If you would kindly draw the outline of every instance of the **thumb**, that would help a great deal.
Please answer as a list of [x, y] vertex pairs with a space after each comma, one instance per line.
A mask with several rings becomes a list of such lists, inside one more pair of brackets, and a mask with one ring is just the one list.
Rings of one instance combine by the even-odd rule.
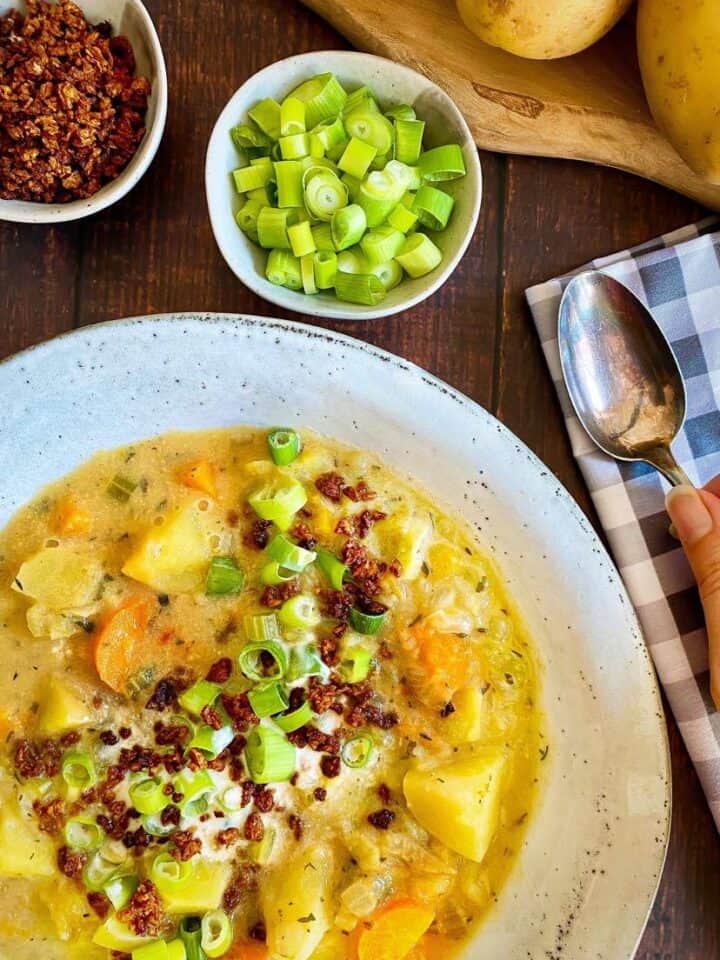
[[685, 485], [671, 489], [666, 500], [667, 509], [691, 566], [698, 585], [704, 611], [709, 641], [709, 659], [711, 679], [711, 693], [716, 706], [720, 710], [720, 499], [708, 492]]

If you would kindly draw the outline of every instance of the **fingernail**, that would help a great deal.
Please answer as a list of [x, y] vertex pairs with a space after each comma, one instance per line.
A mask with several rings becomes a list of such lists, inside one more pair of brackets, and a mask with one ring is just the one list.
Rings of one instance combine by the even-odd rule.
[[666, 506], [678, 534], [683, 543], [692, 544], [707, 535], [713, 527], [713, 520], [708, 510], [696, 490], [692, 486], [685, 485], [672, 488], [666, 498]]

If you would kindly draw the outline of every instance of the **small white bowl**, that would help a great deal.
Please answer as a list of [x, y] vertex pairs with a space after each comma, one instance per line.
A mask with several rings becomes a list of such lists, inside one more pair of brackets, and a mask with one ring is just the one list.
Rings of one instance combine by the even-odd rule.
[[[148, 77], [152, 85], [145, 122], [146, 133], [131, 161], [117, 178], [104, 186], [92, 197], [59, 204], [0, 199], [0, 220], [30, 223], [54, 223], [76, 220], [101, 211], [126, 195], [146, 172], [158, 149], [165, 127], [168, 98], [166, 67], [160, 42], [150, 15], [140, 0], [76, 0], [90, 23], [109, 21], [112, 25], [114, 34], [126, 36], [132, 45], [139, 74]], [[22, 0], [0, 1], [0, 16], [15, 8], [26, 9]]]
[[[209, 141], [206, 162], [206, 191], [211, 224], [220, 251], [231, 269], [246, 286], [265, 299], [286, 309], [313, 316], [340, 319], [378, 318], [409, 309], [432, 294], [448, 279], [463, 255], [474, 233], [481, 205], [482, 177], [477, 151], [470, 131], [461, 113], [449, 96], [434, 83], [415, 71], [385, 58], [351, 51], [322, 51], [299, 55], [274, 63], [252, 76], [232, 97], [220, 115]], [[342, 302], [329, 292], [311, 296], [271, 284], [265, 277], [266, 253], [246, 238], [235, 223], [235, 213], [243, 203], [234, 188], [230, 172], [241, 164], [228, 132], [234, 125], [246, 119], [248, 110], [260, 99], [270, 97], [281, 100], [302, 81], [322, 72], [333, 72], [349, 91], [366, 83], [383, 104], [407, 103], [415, 107], [418, 117], [426, 121], [425, 144], [430, 147], [452, 142], [461, 144], [468, 176], [442, 186], [456, 197], [456, 205], [447, 228], [435, 238], [443, 253], [442, 264], [431, 273], [418, 279], [404, 279], [376, 308]]]

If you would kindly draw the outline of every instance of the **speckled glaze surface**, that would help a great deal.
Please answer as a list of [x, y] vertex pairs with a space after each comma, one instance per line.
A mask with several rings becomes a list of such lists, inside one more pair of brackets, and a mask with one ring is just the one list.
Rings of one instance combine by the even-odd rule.
[[632, 957], [655, 893], [665, 856], [670, 810], [669, 766], [665, 727], [655, 680], [633, 611], [615, 569], [584, 516], [557, 481], [523, 444], [476, 404], [413, 365], [361, 342], [306, 326], [255, 317], [215, 315], [168, 316], [128, 320], [79, 330], [0, 363], [0, 520], [2, 524], [45, 483], [72, 469], [94, 452], [173, 429], [198, 429], [242, 423], [304, 425], [378, 453], [391, 465], [414, 478], [473, 525], [482, 544], [495, 557], [537, 643], [543, 665], [543, 700], [548, 719], [549, 753], [542, 766], [544, 786], [516, 869], [495, 907], [464, 955], [469, 960], [625, 960]]

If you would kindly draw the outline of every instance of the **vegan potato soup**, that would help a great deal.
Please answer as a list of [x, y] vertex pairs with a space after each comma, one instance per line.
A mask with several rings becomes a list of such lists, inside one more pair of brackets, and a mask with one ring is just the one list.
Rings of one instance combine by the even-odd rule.
[[536, 655], [495, 569], [462, 524], [369, 454], [306, 431], [239, 429], [168, 435], [95, 456], [21, 509], [0, 535], [0, 900], [0, 958], [198, 960], [223, 956], [240, 960], [436, 960], [455, 957], [498, 896], [522, 846], [548, 744], [544, 739]]

